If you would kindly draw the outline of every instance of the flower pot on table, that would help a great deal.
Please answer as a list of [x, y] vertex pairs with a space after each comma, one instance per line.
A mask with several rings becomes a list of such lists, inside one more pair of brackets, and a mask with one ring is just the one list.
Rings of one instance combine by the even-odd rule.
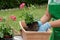
[[11, 36], [5, 35], [3, 39], [6, 40], [13, 40], [13, 36]]
[[13, 38], [4, 38], [4, 40], [13, 40]]
[[42, 32], [32, 31], [27, 31], [23, 28], [27, 26], [26, 25], [24, 21], [20, 21], [19, 23], [21, 28], [21, 31], [20, 32], [23, 38], [23, 40], [49, 40], [49, 39], [51, 32], [50, 30], [46, 32]]

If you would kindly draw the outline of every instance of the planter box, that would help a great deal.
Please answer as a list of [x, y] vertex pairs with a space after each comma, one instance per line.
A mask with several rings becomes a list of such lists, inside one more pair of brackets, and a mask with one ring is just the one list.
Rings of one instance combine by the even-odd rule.
[[23, 38], [23, 40], [49, 40], [49, 39], [51, 32], [52, 31], [43, 32], [31, 31], [27, 31], [22, 27], [26, 27], [26, 25], [24, 21], [20, 22], [22, 21], [19, 22], [21, 29], [21, 34]]

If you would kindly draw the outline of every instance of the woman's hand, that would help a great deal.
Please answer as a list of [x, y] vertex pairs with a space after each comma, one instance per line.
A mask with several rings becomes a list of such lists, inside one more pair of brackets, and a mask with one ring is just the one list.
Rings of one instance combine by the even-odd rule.
[[43, 24], [42, 23], [41, 21], [38, 21], [38, 25], [39, 27]]
[[46, 21], [46, 23], [40, 26], [38, 32], [46, 32], [51, 26], [48, 21], [47, 23]]

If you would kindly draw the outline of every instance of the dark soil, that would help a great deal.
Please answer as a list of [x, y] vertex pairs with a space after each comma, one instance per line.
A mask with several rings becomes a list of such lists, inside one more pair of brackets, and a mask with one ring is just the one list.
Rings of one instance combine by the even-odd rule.
[[26, 31], [38, 31], [39, 26], [38, 28], [38, 22], [34, 22], [26, 25], [28, 26], [24, 28]]

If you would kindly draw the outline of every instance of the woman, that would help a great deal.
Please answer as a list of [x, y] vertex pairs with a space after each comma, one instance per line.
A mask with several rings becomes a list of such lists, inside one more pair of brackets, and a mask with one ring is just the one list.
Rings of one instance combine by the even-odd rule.
[[[53, 29], [53, 31], [51, 35], [50, 40], [60, 40], [60, 7], [58, 5], [54, 7], [54, 3], [53, 5], [52, 3], [53, 6], [49, 6], [49, 4], [47, 10], [45, 14], [40, 20], [40, 22], [38, 22], [40, 27], [38, 31], [43, 32], [47, 31], [48, 28], [52, 27]], [[52, 17], [53, 19], [53, 21], [48, 22]], [[53, 1], [51, 2], [53, 3]], [[50, 1], [49, 0], [49, 2], [50, 2]]]

